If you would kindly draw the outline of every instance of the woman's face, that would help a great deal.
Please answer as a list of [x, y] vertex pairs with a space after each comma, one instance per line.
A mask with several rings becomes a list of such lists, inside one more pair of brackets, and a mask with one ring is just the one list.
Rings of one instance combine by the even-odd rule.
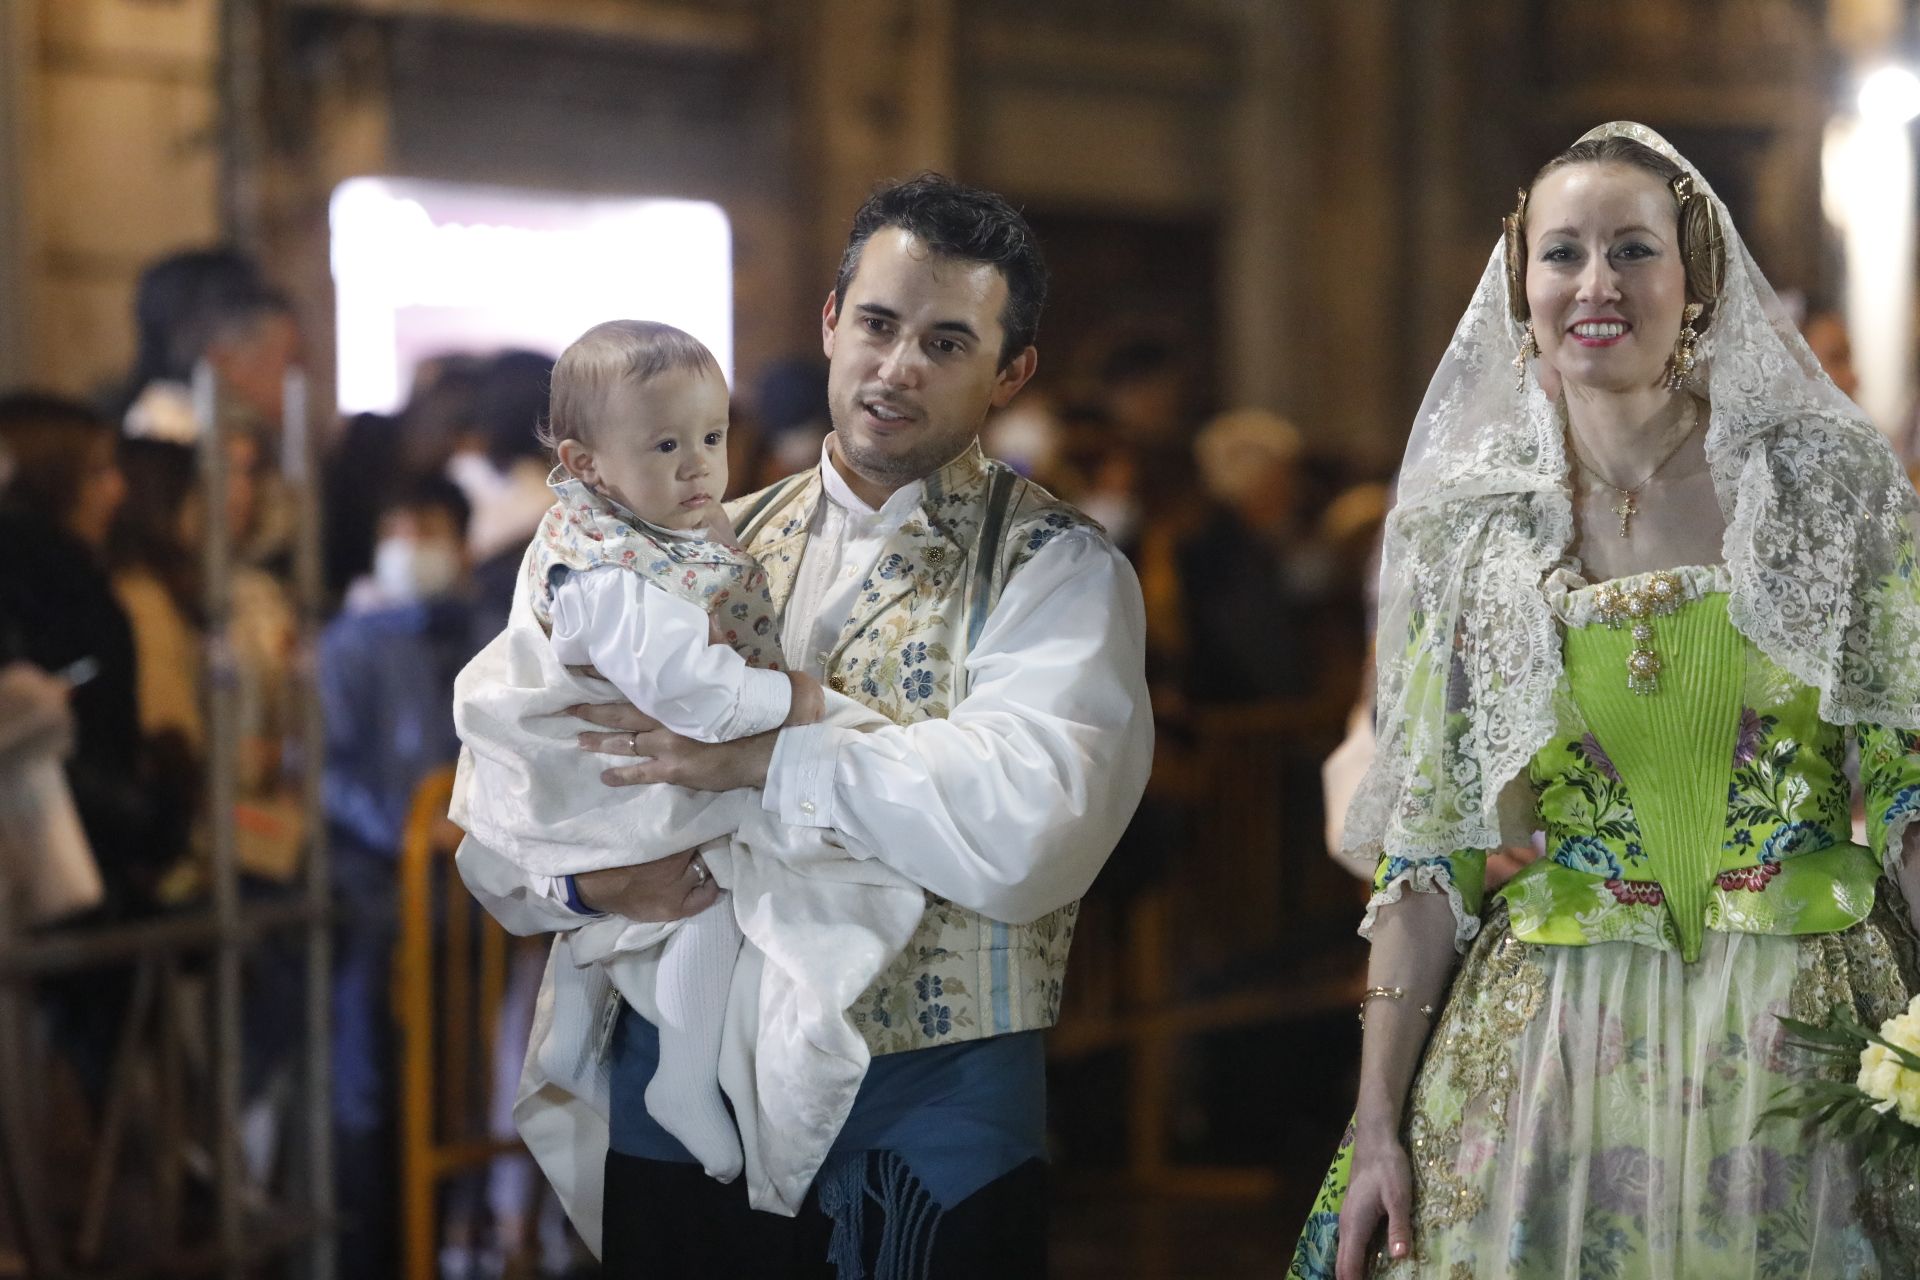
[[99, 431], [90, 433], [67, 521], [69, 532], [79, 540], [94, 548], [104, 547], [115, 516], [126, 496], [127, 486], [116, 459], [114, 438], [110, 432]]
[[1644, 390], [1659, 383], [1676, 344], [1687, 298], [1684, 263], [1679, 249], [1676, 204], [1668, 186], [1651, 172], [1625, 164], [1578, 164], [1554, 171], [1533, 187], [1526, 212], [1526, 295], [1542, 359], [1558, 374], [1566, 389], [1620, 392]]

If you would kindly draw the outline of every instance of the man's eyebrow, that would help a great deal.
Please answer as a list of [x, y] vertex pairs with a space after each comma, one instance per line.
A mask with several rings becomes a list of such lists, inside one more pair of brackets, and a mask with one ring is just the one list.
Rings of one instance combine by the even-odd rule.
[[[931, 327], [938, 332], [948, 332], [961, 334], [975, 341], [979, 341], [979, 334], [969, 323], [959, 320], [947, 320], [937, 322]], [[898, 321], [900, 317], [898, 312], [882, 304], [874, 303], [862, 303], [856, 305], [855, 310], [862, 314], [891, 321]]]

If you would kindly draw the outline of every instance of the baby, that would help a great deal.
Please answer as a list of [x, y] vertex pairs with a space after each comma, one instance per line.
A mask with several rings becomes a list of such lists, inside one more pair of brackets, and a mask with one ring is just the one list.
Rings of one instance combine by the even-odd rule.
[[[780, 670], [777, 630], [761, 567], [736, 546], [720, 501], [727, 483], [728, 389], [715, 359], [697, 339], [664, 324], [622, 320], [597, 325], [564, 351], [554, 370], [550, 417], [543, 437], [561, 464], [553, 485], [558, 499], [543, 521], [526, 560], [527, 597], [561, 664], [607, 681], [637, 708], [683, 736], [716, 743], [820, 719], [824, 694], [813, 677]], [[729, 1179], [739, 1172], [743, 1154], [719, 1089], [717, 1071], [725, 1004], [742, 933], [725, 898], [680, 925], [662, 944], [656, 988], [660, 1035], [659, 1065], [645, 1095], [649, 1112], [717, 1178]]]
[[561, 973], [526, 1065], [517, 1121], [568, 1127], [564, 1145], [528, 1139], [561, 1195], [596, 1196], [611, 1104], [606, 1046], [623, 1000], [660, 1029], [660, 1060], [645, 1097], [648, 1112], [719, 1180], [745, 1170], [752, 1205], [792, 1216], [800, 1207], [864, 1080], [871, 1053], [850, 1011], [912, 936], [926, 908], [926, 893], [839, 830], [783, 824], [753, 789], [711, 793], [660, 784], [609, 788], [601, 778], [609, 758], [581, 750], [573, 705], [626, 699], [683, 736], [720, 741], [814, 720], [855, 733], [886, 726], [877, 712], [781, 669], [777, 612], [768, 573], [738, 546], [718, 502], [726, 483], [727, 390], [712, 356], [692, 337], [664, 325], [619, 321], [596, 326], [565, 352], [554, 370], [547, 437], [562, 464], [553, 475], [557, 499], [528, 549], [506, 628], [461, 672], [453, 691], [462, 756], [449, 816], [469, 834], [457, 857], [461, 876], [514, 932], [549, 932], [581, 904], [570, 877], [699, 850], [689, 869], [727, 891], [711, 908], [686, 920], [652, 924], [602, 915], [557, 932], [549, 966]]

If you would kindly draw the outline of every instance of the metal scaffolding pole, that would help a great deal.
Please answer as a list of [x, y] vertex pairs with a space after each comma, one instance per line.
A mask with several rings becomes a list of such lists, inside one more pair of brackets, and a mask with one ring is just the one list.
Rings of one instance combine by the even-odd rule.
[[305, 895], [309, 912], [305, 953], [307, 1033], [304, 1100], [307, 1111], [307, 1170], [309, 1203], [319, 1228], [312, 1240], [308, 1261], [311, 1280], [331, 1280], [334, 1272], [334, 1205], [331, 1150], [331, 1046], [330, 1001], [331, 990], [330, 881], [323, 800], [324, 728], [318, 683], [318, 636], [325, 604], [316, 452], [310, 428], [310, 391], [304, 369], [290, 369], [284, 386], [282, 472], [296, 505], [295, 591], [300, 622], [297, 670], [301, 709], [299, 727], [304, 825], [307, 837]]
[[208, 723], [207, 797], [212, 839], [212, 890], [216, 926], [212, 1135], [215, 1156], [218, 1235], [228, 1280], [244, 1280], [245, 1176], [239, 1143], [242, 1102], [242, 954], [237, 837], [234, 821], [240, 763], [238, 688], [239, 672], [232, 631], [232, 532], [229, 526], [227, 439], [222, 427], [219, 378], [211, 364], [203, 360], [194, 369], [193, 388], [204, 511], [203, 556]]

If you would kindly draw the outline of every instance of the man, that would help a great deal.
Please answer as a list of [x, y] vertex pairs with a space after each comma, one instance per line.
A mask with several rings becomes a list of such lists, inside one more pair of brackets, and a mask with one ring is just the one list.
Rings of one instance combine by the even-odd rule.
[[341, 1276], [382, 1275], [392, 1268], [395, 1189], [391, 958], [397, 935], [397, 862], [416, 788], [430, 773], [453, 762], [459, 749], [451, 711], [453, 678], [472, 653], [472, 605], [465, 586], [467, 502], [451, 481], [435, 478], [421, 481], [389, 502], [379, 518], [374, 574], [350, 591], [347, 609], [324, 629], [318, 645], [318, 679], [326, 725], [324, 797], [333, 885], [339, 912], [333, 975], [333, 1108], [338, 1199], [349, 1221], [341, 1240]]
[[141, 275], [134, 303], [139, 355], [127, 387], [126, 435], [191, 445], [198, 435], [188, 387], [195, 364], [205, 358], [217, 371], [231, 403], [253, 423], [277, 432], [281, 425], [283, 379], [299, 355], [300, 335], [289, 301], [267, 283], [252, 260], [227, 248], [176, 253], [151, 264]]
[[[576, 709], [602, 730], [582, 734], [583, 748], [641, 758], [606, 775], [614, 785], [664, 782], [707, 792], [759, 787], [766, 808], [791, 824], [834, 829], [930, 893], [925, 919], [906, 949], [849, 1011], [874, 1055], [865, 1083], [799, 1217], [753, 1212], [741, 1184], [714, 1184], [646, 1112], [643, 1095], [657, 1055], [657, 1034], [634, 1010], [619, 1006], [610, 1049], [610, 1150], [604, 1161], [604, 1263], [609, 1276], [1043, 1275], [1045, 1266], [1044, 1071], [1040, 1031], [1055, 1020], [1076, 907], [1140, 798], [1151, 758], [1151, 721], [1143, 674], [1143, 607], [1132, 571], [1095, 525], [977, 451], [988, 410], [1008, 404], [1032, 375], [1046, 274], [1028, 225], [1002, 198], [927, 175], [879, 192], [861, 208], [822, 321], [833, 426], [816, 468], [733, 504], [741, 536], [770, 572], [787, 661], [896, 722], [868, 735], [817, 725], [716, 745], [678, 739], [626, 705]], [[647, 920], [681, 919], [715, 900], [700, 864], [683, 855], [575, 877], [565, 895], [580, 910]], [[566, 1128], [522, 1116], [530, 1144], [574, 1143], [573, 1162], [544, 1160], [563, 1196], [594, 1175], [583, 1139], [588, 1114], [576, 1107]], [[477, 884], [468, 881], [499, 915], [525, 918], [540, 887]], [[583, 1020], [561, 988], [557, 947], [547, 1037]], [[546, 1050], [535, 1044], [522, 1106], [548, 1091]], [[567, 907], [546, 905], [547, 927], [567, 927]]]

